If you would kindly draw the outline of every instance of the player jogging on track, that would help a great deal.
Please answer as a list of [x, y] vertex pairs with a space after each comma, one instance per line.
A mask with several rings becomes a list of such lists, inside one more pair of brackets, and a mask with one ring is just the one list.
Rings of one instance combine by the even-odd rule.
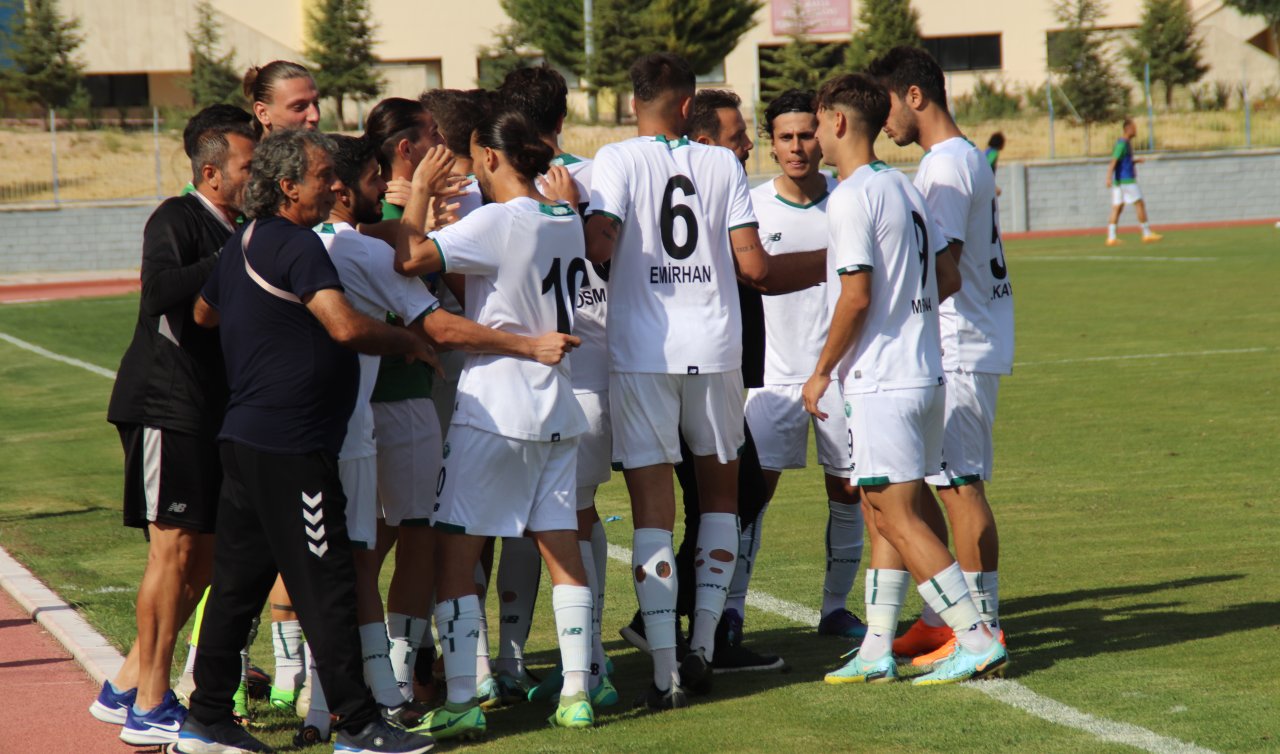
[[[580, 555], [574, 499], [577, 441], [588, 425], [573, 395], [568, 361], [555, 366], [509, 357], [469, 355], [458, 388], [458, 401], [447, 438], [433, 523], [438, 532], [437, 627], [440, 633], [447, 685], [447, 702], [427, 715], [419, 729], [441, 738], [482, 736], [487, 724], [477, 696], [476, 648], [482, 608], [474, 589], [475, 571], [488, 538], [532, 535], [547, 564], [553, 583], [552, 596], [563, 671], [563, 688], [551, 725], [572, 728], [591, 727], [595, 718], [588, 694], [592, 597]], [[425, 236], [420, 231], [434, 190], [422, 164], [414, 175], [413, 196], [406, 210], [396, 255], [409, 270], [461, 273], [466, 279], [465, 307], [469, 318], [481, 324], [521, 334], [561, 333], [572, 342], [573, 294], [585, 263], [581, 221], [570, 207], [551, 201], [536, 190], [535, 178], [549, 169], [553, 150], [541, 140], [534, 124], [522, 113], [507, 110], [487, 118], [472, 136], [470, 155], [478, 183], [489, 202], [455, 224]]]
[[[998, 615], [998, 535], [995, 519], [986, 497], [985, 484], [991, 477], [994, 456], [992, 435], [1000, 377], [1011, 373], [1014, 348], [1014, 306], [1011, 282], [1000, 236], [994, 176], [979, 149], [965, 138], [947, 112], [944, 73], [927, 51], [899, 46], [871, 64], [870, 72], [889, 88], [892, 109], [884, 132], [900, 146], [916, 143], [926, 150], [913, 183], [924, 197], [931, 216], [941, 229], [964, 286], [942, 304], [939, 311], [946, 380], [944, 470], [927, 478], [946, 507], [958, 560], [971, 595], [990, 631], [1004, 641]], [[927, 603], [922, 616], [894, 645], [895, 654], [912, 658], [916, 666], [929, 666], [950, 655], [952, 631]], [[946, 527], [927, 488], [920, 504], [938, 537], [946, 542]]]
[[1108, 226], [1107, 246], [1115, 246], [1122, 243], [1117, 237], [1117, 225], [1125, 205], [1133, 203], [1141, 226], [1143, 244], [1160, 241], [1163, 237], [1152, 231], [1149, 225], [1144, 198], [1136, 180], [1136, 163], [1143, 161], [1134, 157], [1133, 140], [1137, 134], [1136, 125], [1132, 118], [1126, 117], [1122, 124], [1122, 136], [1117, 139], [1108, 168], [1106, 186], [1111, 189], [1111, 211]]
[[889, 94], [870, 77], [849, 73], [829, 79], [817, 94], [818, 135], [825, 161], [836, 166], [842, 181], [828, 198], [828, 287], [834, 301], [828, 337], [813, 373], [802, 390], [806, 410], [824, 421], [829, 416], [819, 405], [836, 371], [845, 397], [844, 412], [849, 421], [851, 469], [866, 506], [873, 512], [870, 523], [889, 547], [873, 541], [867, 584], [867, 633], [844, 667], [825, 676], [828, 683], [888, 682], [898, 676], [890, 644], [901, 607], [913, 578], [922, 597], [957, 631], [958, 650], [931, 673], [912, 679], [915, 684], [948, 683], [1002, 671], [1008, 656], [978, 615], [958, 565], [915, 509], [925, 475], [941, 469], [945, 396], [937, 309], [941, 296], [959, 289], [959, 277], [942, 235], [930, 219], [923, 198], [902, 173], [877, 160], [873, 145], [890, 112]]

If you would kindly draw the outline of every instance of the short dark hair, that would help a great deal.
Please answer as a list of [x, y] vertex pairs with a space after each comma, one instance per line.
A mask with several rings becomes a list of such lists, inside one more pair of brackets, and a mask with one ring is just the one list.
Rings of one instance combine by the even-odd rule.
[[377, 103], [367, 116], [365, 124], [365, 136], [377, 151], [377, 157], [381, 168], [388, 169], [396, 146], [402, 139], [416, 140], [418, 130], [423, 127], [428, 113], [421, 101], [391, 96]]
[[483, 90], [434, 89], [423, 93], [419, 99], [434, 118], [442, 138], [449, 149], [457, 154], [465, 156], [469, 152], [471, 135], [486, 118], [489, 108], [489, 94]]
[[219, 104], [204, 108], [189, 120], [183, 132], [184, 150], [191, 162], [193, 186], [202, 183], [202, 170], [205, 165], [212, 165], [219, 170], [225, 169], [230, 147], [227, 135], [236, 134], [254, 142], [258, 140], [252, 125], [254, 118], [242, 108], [231, 105]]
[[364, 136], [358, 137], [339, 134], [331, 134], [335, 143], [333, 151], [335, 175], [349, 188], [354, 190], [363, 171], [370, 162], [375, 160], [377, 151], [371, 140]]
[[502, 152], [510, 163], [521, 175], [530, 180], [547, 171], [554, 156], [554, 150], [543, 140], [533, 120], [523, 112], [513, 109], [508, 109], [496, 113], [481, 124], [475, 132], [477, 143], [481, 146]]
[[1003, 149], [1005, 144], [1005, 137], [1003, 133], [998, 131], [991, 135], [988, 141], [988, 147], [998, 150]]
[[276, 215], [286, 200], [279, 184], [281, 180], [303, 181], [310, 167], [309, 149], [319, 149], [330, 154], [334, 152], [334, 142], [332, 137], [317, 131], [298, 129], [281, 129], [274, 132], [257, 145], [254, 152], [251, 171], [245, 194], [244, 207], [245, 214], [251, 218], [261, 218]]
[[504, 107], [526, 113], [543, 136], [556, 132], [562, 118], [567, 115], [567, 84], [562, 74], [550, 66], [544, 64], [540, 66], [517, 68], [508, 73], [497, 91]]
[[773, 135], [773, 121], [781, 115], [789, 113], [801, 113], [816, 114], [815, 99], [817, 94], [812, 90], [793, 89], [784, 92], [772, 100], [765, 109], [764, 121], [761, 126], [762, 134], [771, 139]]
[[815, 100], [818, 109], [829, 110], [839, 107], [844, 109], [861, 122], [864, 135], [874, 141], [887, 120], [890, 109], [890, 102], [887, 90], [873, 78], [863, 74], [840, 74], [826, 81], [819, 90]]
[[632, 83], [634, 98], [641, 102], [652, 102], [665, 94], [671, 93], [692, 95], [696, 89], [696, 77], [689, 63], [683, 58], [675, 54], [666, 52], [657, 52], [645, 55], [636, 60], [629, 69], [629, 76]]
[[945, 79], [942, 69], [930, 53], [920, 47], [898, 46], [877, 58], [868, 66], [867, 73], [878, 80], [891, 91], [903, 98], [911, 86], [916, 86], [927, 100], [944, 109], [947, 105]]
[[730, 90], [705, 89], [697, 92], [693, 98], [686, 124], [686, 134], [692, 139], [703, 136], [716, 140], [719, 136], [720, 122], [717, 111], [724, 108], [738, 109], [741, 104], [741, 97]]

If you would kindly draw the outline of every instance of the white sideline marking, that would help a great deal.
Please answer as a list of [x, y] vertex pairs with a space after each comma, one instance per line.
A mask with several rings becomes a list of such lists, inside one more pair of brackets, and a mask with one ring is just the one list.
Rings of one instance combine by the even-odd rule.
[[1252, 348], [1209, 350], [1190, 352], [1177, 352], [1088, 357], [1028, 362], [1016, 362], [1013, 366], [1017, 367], [1118, 361], [1173, 358], [1239, 354], [1264, 352], [1270, 350], [1262, 346]]
[[1026, 261], [1083, 261], [1124, 262], [1128, 261], [1141, 262], [1201, 262], [1218, 261], [1217, 257], [1176, 257], [1154, 256], [1093, 255], [1070, 256], [1062, 255], [1044, 255], [1042, 256], [1026, 256], [1017, 258], [1019, 263]]
[[[1156, 754], [1216, 754], [1211, 750], [1162, 735], [1136, 725], [1117, 722], [1094, 716], [1044, 696], [1040, 695], [1016, 681], [999, 679], [964, 684], [966, 688], [976, 690], [991, 698], [1043, 720], [1089, 734], [1102, 741], [1129, 746]], [[747, 604], [761, 610], [779, 615], [792, 621], [816, 628], [820, 619], [819, 611], [752, 589], [748, 592]], [[609, 557], [630, 567], [632, 553], [628, 548], [610, 543], [607, 548]]]
[[81, 368], [103, 377], [114, 380], [116, 376], [115, 372], [81, 360], [59, 354], [2, 332], [0, 332], [0, 339], [17, 347], [47, 358]]

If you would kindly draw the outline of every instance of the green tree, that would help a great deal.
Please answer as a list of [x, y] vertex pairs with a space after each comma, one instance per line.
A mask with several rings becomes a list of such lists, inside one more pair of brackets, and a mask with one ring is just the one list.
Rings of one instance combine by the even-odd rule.
[[1224, 0], [1224, 4], [1234, 8], [1242, 14], [1262, 17], [1268, 28], [1271, 40], [1272, 49], [1280, 56], [1280, 0]]
[[321, 95], [335, 99], [335, 111], [339, 124], [344, 123], [344, 100], [349, 97], [358, 101], [367, 101], [379, 96], [385, 82], [375, 68], [377, 60], [373, 52], [374, 30], [368, 0], [318, 0], [308, 11], [306, 20], [307, 38], [304, 53], [317, 69], [312, 73]]
[[873, 60], [896, 46], [904, 45], [922, 47], [922, 41], [919, 26], [919, 15], [908, 0], [867, 0], [861, 4], [858, 18], [859, 24], [846, 51], [845, 68], [851, 71], [863, 71]]
[[518, 29], [512, 25], [498, 31], [496, 40], [492, 45], [481, 47], [479, 51], [480, 61], [477, 82], [479, 88], [491, 90], [497, 88], [511, 71], [532, 65], [529, 56], [521, 54], [521, 48], [525, 46], [518, 37]]
[[1171, 105], [1174, 86], [1190, 86], [1200, 80], [1209, 69], [1203, 62], [1203, 41], [1199, 37], [1186, 0], [1145, 0], [1141, 25], [1135, 30], [1131, 43], [1123, 49], [1131, 74], [1139, 81], [1143, 80], [1145, 65], [1150, 64], [1150, 81], [1163, 83], [1166, 108]]
[[240, 80], [233, 63], [234, 49], [228, 49], [224, 55], [217, 55], [222, 36], [221, 28], [211, 4], [206, 0], [200, 0], [196, 5], [197, 21], [195, 29], [187, 34], [191, 52], [191, 77], [187, 85], [196, 107], [200, 108], [219, 103], [239, 103], [241, 97]]
[[788, 43], [780, 47], [760, 49], [761, 100], [766, 103], [789, 89], [817, 89], [832, 69], [837, 67], [842, 61], [844, 45], [825, 44], [813, 41], [809, 35], [813, 27], [800, 2], [796, 1], [787, 15], [788, 33]]
[[76, 19], [64, 19], [59, 10], [57, 0], [30, 0], [13, 4], [14, 20], [11, 30], [0, 29], [0, 51], [13, 62], [12, 68], [0, 71], [4, 78], [1, 82], [5, 90], [46, 109], [65, 107], [78, 99], [83, 99], [83, 63], [74, 56], [83, 39], [77, 32], [80, 22]]
[[1097, 28], [1097, 22], [1105, 13], [1102, 0], [1058, 0], [1055, 6], [1055, 16], [1064, 29], [1053, 34], [1049, 52], [1050, 69], [1059, 74], [1058, 87], [1070, 102], [1070, 106], [1086, 127], [1086, 142], [1090, 124], [1112, 120], [1121, 113], [1129, 102], [1129, 90], [1115, 70], [1106, 50], [1107, 39], [1105, 33]]
[[653, 0], [647, 15], [657, 42], [657, 49], [676, 53], [688, 60], [695, 73], [701, 75], [712, 72], [735, 49], [743, 36], [756, 25], [755, 15], [765, 4], [760, 0]]

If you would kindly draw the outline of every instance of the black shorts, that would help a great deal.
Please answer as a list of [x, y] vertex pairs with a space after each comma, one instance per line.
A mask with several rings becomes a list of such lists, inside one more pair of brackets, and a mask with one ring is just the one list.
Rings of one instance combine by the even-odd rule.
[[215, 532], [219, 494], [222, 482], [222, 470], [216, 443], [184, 433], [135, 424], [120, 424], [118, 428], [125, 455], [124, 526], [146, 529], [150, 523], [170, 525], [202, 533]]

